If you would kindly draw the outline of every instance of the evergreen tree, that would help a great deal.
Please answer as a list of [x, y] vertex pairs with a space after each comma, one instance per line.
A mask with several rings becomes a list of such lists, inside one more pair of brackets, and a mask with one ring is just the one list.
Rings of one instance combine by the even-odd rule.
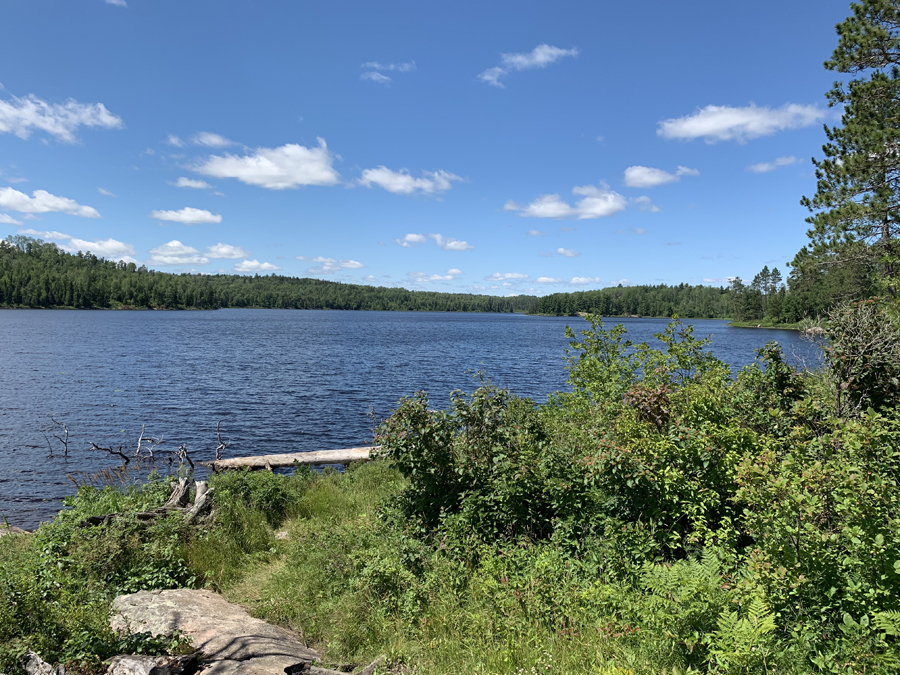
[[827, 95], [831, 106], [843, 106], [841, 126], [825, 127], [828, 142], [823, 146], [824, 160], [814, 160], [818, 182], [815, 196], [801, 200], [814, 214], [806, 220], [813, 226], [808, 233], [812, 242], [804, 249], [809, 255], [795, 258], [794, 267], [804, 264], [821, 267], [837, 259], [850, 264], [874, 264], [884, 284], [892, 294], [896, 294], [896, 281], [900, 268], [897, 264], [900, 196], [900, 0], [863, 0], [852, 5], [853, 15], [835, 27], [840, 41], [825, 68], [856, 76], [847, 83], [837, 82]]

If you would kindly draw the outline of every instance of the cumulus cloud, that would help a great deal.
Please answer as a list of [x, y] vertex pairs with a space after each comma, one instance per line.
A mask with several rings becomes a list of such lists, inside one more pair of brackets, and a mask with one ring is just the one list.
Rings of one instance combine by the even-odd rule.
[[556, 253], [562, 256], [567, 257], [576, 257], [581, 255], [581, 253], [572, 249], [566, 249], [561, 247], [557, 249]]
[[439, 247], [445, 250], [452, 251], [464, 251], [473, 249], [474, 247], [467, 242], [450, 237], [445, 237], [440, 234], [429, 234], [428, 236], [432, 238]]
[[504, 206], [504, 210], [514, 211], [523, 217], [566, 219], [593, 219], [610, 216], [624, 209], [626, 205], [626, 199], [620, 194], [605, 187], [589, 186], [577, 186], [572, 189], [572, 194], [583, 197], [573, 205], [563, 202], [558, 194], [542, 195], [526, 206], [521, 206], [512, 201], [508, 201]]
[[204, 265], [209, 263], [209, 259], [200, 253], [200, 251], [192, 247], [188, 246], [177, 240], [172, 241], [150, 250], [151, 257], [149, 261], [151, 265], [169, 266], [182, 265]]
[[375, 71], [368, 71], [361, 74], [360, 78], [364, 80], [369, 80], [381, 84], [389, 84], [393, 81], [391, 77]]
[[422, 172], [422, 177], [418, 178], [411, 176], [407, 170], [394, 171], [382, 166], [370, 169], [365, 169], [362, 173], [358, 183], [367, 187], [377, 186], [395, 194], [422, 194], [431, 195], [444, 192], [452, 188], [452, 182], [464, 180], [461, 177], [443, 170]]
[[737, 277], [731, 276], [726, 277], [704, 278], [700, 281], [705, 284], [729, 284]]
[[573, 277], [569, 283], [573, 285], [581, 285], [600, 284], [602, 280], [598, 277], [581, 277], [577, 276]]
[[98, 193], [102, 195], [112, 197], [116, 197], [116, 195], [110, 191], [105, 189], [101, 187], [98, 187]]
[[0, 224], [18, 225], [22, 223], [11, 216], [7, 214], [0, 213]]
[[254, 259], [255, 260], [246, 260], [235, 264], [234, 269], [237, 272], [243, 273], [254, 272], [272, 272], [281, 270], [281, 267], [275, 265], [267, 262], [260, 262]]
[[771, 162], [764, 162], [751, 165], [747, 167], [747, 170], [754, 173], [767, 173], [781, 167], [795, 164], [803, 162], [802, 160], [793, 156], [787, 156], [783, 157], [780, 157]]
[[662, 211], [661, 209], [653, 203], [650, 197], [646, 196], [640, 196], [631, 200], [636, 204], [637, 204], [640, 210], [646, 212], [650, 212], [654, 213]]
[[356, 260], [344, 259], [340, 260], [321, 256], [310, 258], [303, 256], [295, 256], [299, 260], [313, 262], [319, 264], [306, 270], [309, 274], [329, 274], [340, 271], [344, 269], [359, 269], [365, 266]]
[[192, 139], [193, 145], [216, 148], [226, 147], [235, 144], [234, 142], [218, 134], [210, 132], [198, 132]]
[[416, 65], [414, 61], [401, 63], [382, 63], [375, 61], [370, 61], [361, 65], [361, 68], [383, 71], [412, 72], [416, 70]]
[[486, 280], [491, 281], [502, 281], [526, 279], [530, 275], [522, 273], [494, 273], [490, 275], [483, 278]]
[[412, 279], [417, 283], [429, 283], [437, 281], [450, 281], [463, 274], [461, 270], [454, 268], [452, 268], [447, 270], [445, 275], [437, 274], [428, 275], [428, 274], [421, 272], [410, 272], [406, 275]]
[[126, 0], [105, 0], [106, 4], [108, 4], [120, 7], [127, 7], [127, 3]]
[[11, 188], [0, 188], [0, 208], [8, 209], [22, 213], [31, 214], [58, 212], [81, 217], [94, 218], [99, 218], [100, 214], [92, 207], [81, 205], [70, 199], [53, 195], [44, 190], [37, 190], [33, 192], [31, 197], [24, 193]]
[[500, 80], [512, 71], [518, 71], [536, 68], [542, 68], [557, 62], [566, 57], [577, 57], [579, 52], [578, 48], [564, 49], [546, 44], [540, 44], [530, 52], [514, 53], [502, 53], [500, 65], [487, 69], [478, 75], [478, 79], [484, 82], [501, 88], [505, 86]]
[[258, 148], [253, 154], [241, 156], [227, 154], [223, 156], [214, 155], [193, 169], [198, 173], [218, 178], [235, 178], [247, 184], [275, 190], [287, 189], [307, 185], [329, 186], [339, 182], [339, 175], [332, 166], [335, 157], [328, 149], [324, 139], [318, 138], [318, 147], [309, 148], [298, 144], [288, 144], [275, 148]]
[[541, 276], [536, 279], [536, 283], [543, 284], [560, 284], [565, 282], [561, 279], [547, 276]]
[[624, 182], [628, 187], [649, 188], [668, 183], [679, 181], [682, 176], [698, 176], [700, 171], [682, 166], [678, 166], [675, 173], [670, 173], [661, 169], [635, 165], [627, 168], [624, 172]]
[[813, 105], [786, 104], [778, 108], [763, 107], [751, 104], [743, 107], [709, 105], [688, 116], [661, 121], [658, 125], [657, 134], [665, 139], [688, 140], [703, 138], [708, 144], [731, 140], [741, 143], [760, 137], [770, 135], [780, 131], [805, 127], [812, 125], [824, 118], [826, 112]]
[[426, 243], [430, 237], [440, 248], [450, 251], [464, 251], [473, 249], [475, 247], [465, 241], [435, 233], [424, 234], [412, 233], [408, 233], [402, 238], [395, 239], [394, 242], [403, 247], [410, 248], [417, 244]]
[[9, 100], [0, 100], [0, 133], [10, 133], [27, 140], [34, 131], [42, 131], [65, 143], [73, 143], [77, 140], [75, 134], [79, 127], [94, 127], [116, 129], [124, 126], [122, 119], [109, 111], [102, 103], [84, 104], [71, 99], [63, 103], [49, 103], [33, 95], [29, 95], [22, 98], [11, 96]]
[[394, 240], [398, 245], [409, 248], [419, 243], [427, 243], [427, 238], [422, 234], [408, 233], [403, 238], [399, 238]]
[[208, 247], [204, 255], [209, 258], [216, 259], [228, 259], [249, 258], [251, 253], [242, 248], [229, 245], [220, 242], [215, 245]]
[[60, 242], [59, 247], [69, 253], [88, 252], [100, 257], [115, 261], [138, 262], [134, 257], [136, 254], [134, 246], [111, 238], [104, 240], [93, 241], [80, 239], [58, 231], [41, 231], [30, 229], [20, 229], [17, 233], [46, 240]]
[[208, 189], [213, 187], [205, 181], [197, 179], [192, 179], [185, 177], [179, 177], [174, 184], [175, 186], [180, 188], [203, 189]]
[[171, 222], [179, 222], [188, 225], [222, 223], [222, 216], [218, 214], [213, 214], [209, 211], [190, 207], [186, 207], [179, 210], [155, 210], [150, 213], [149, 217], [159, 220]]
[[[543, 231], [535, 229], [530, 229], [532, 230], [528, 230], [527, 235], [532, 236], [546, 236], [547, 233]], [[511, 204], [513, 202], [507, 202], [507, 204]], [[506, 205], [504, 207], [506, 210]]]
[[166, 143], [174, 147], [183, 148], [186, 144], [182, 139], [175, 135], [169, 134], [166, 139]]

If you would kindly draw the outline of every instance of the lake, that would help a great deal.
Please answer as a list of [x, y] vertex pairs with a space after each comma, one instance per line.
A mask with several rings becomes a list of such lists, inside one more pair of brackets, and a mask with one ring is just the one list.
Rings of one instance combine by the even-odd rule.
[[[184, 443], [194, 460], [213, 459], [219, 420], [229, 456], [345, 448], [371, 443], [373, 422], [389, 415], [399, 398], [424, 388], [436, 408], [446, 406], [451, 390], [477, 388], [475, 373], [481, 371], [495, 383], [542, 402], [550, 392], [567, 388], [563, 357], [565, 325], [587, 326], [583, 319], [490, 314], [359, 312], [232, 309], [202, 312], [0, 310], [0, 512], [10, 523], [30, 529], [59, 510], [61, 499], [75, 490], [67, 474], [93, 471], [116, 464], [108, 454], [90, 450], [90, 442], [134, 452], [143, 424], [147, 435], [166, 439], [160, 450], [174, 450]], [[712, 352], [736, 369], [755, 360], [754, 349], [776, 339], [792, 359], [813, 362], [816, 352], [793, 331], [731, 328], [725, 321], [691, 320], [697, 337], [712, 336]], [[664, 319], [609, 319], [606, 324], [624, 323], [633, 342], [649, 341], [668, 324]], [[62, 445], [51, 436], [61, 432], [50, 417], [69, 426], [69, 458], [62, 456]]]

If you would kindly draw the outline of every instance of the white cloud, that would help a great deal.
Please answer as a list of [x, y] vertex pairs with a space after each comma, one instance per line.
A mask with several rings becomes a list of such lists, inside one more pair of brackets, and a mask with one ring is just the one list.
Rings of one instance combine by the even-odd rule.
[[795, 129], [809, 126], [824, 118], [825, 112], [813, 105], [786, 104], [778, 108], [760, 107], [753, 104], [743, 107], [709, 105], [688, 116], [664, 120], [658, 124], [657, 134], [666, 139], [689, 140], [700, 138], [711, 144], [720, 141], [734, 140], [740, 143], [788, 129]]
[[260, 262], [254, 259], [255, 260], [246, 260], [235, 264], [234, 269], [237, 272], [245, 273], [250, 272], [272, 272], [281, 270], [281, 267], [275, 265], [267, 262]]
[[570, 249], [566, 249], [561, 247], [557, 249], [556, 253], [562, 256], [569, 257], [576, 257], [581, 255], [581, 253], [577, 251]]
[[85, 240], [57, 231], [41, 231], [30, 229], [20, 229], [17, 233], [50, 241], [60, 241], [59, 247], [68, 253], [89, 252], [97, 256], [116, 261], [122, 260], [126, 262], [138, 262], [134, 257], [136, 254], [134, 246], [111, 238], [110, 239], [93, 241]]
[[76, 253], [77, 251], [90, 252], [99, 257], [105, 258], [109, 260], [122, 260], [126, 262], [138, 262], [134, 257], [136, 254], [134, 246], [111, 238], [104, 240], [90, 241], [72, 237], [66, 243], [59, 246], [70, 253]]
[[429, 275], [422, 272], [410, 272], [406, 275], [408, 276], [418, 283], [430, 283], [436, 281], [450, 281], [463, 274], [461, 270], [454, 268], [452, 268], [447, 270], [445, 275], [435, 274]]
[[395, 239], [394, 241], [399, 245], [409, 248], [418, 243], [427, 243], [427, 238], [422, 234], [408, 233], [401, 239]]
[[31, 94], [23, 98], [13, 96], [8, 100], [0, 100], [0, 133], [12, 133], [23, 139], [28, 139], [33, 131], [38, 130], [51, 135], [64, 142], [72, 143], [76, 141], [75, 133], [80, 126], [114, 129], [123, 127], [122, 119], [108, 111], [102, 103], [83, 104], [71, 99], [61, 104], [48, 103]]
[[222, 216], [218, 214], [213, 214], [209, 211], [190, 207], [186, 207], [179, 210], [155, 210], [150, 213], [149, 217], [159, 220], [173, 222], [178, 222], [189, 225], [218, 223], [222, 223]]
[[505, 203], [504, 210], [517, 211], [520, 216], [527, 217], [563, 219], [561, 218], [592, 219], [610, 216], [624, 209], [626, 205], [626, 199], [620, 194], [605, 187], [589, 186], [577, 186], [571, 191], [574, 195], [583, 197], [572, 206], [561, 200], [558, 194], [541, 195], [529, 205], [522, 207], [511, 201]]
[[201, 254], [199, 250], [183, 244], [177, 240], [173, 240], [165, 244], [150, 250], [151, 257], [149, 263], [155, 265], [167, 266], [174, 265], [203, 265], [208, 264], [209, 259]]
[[747, 167], [747, 170], [754, 173], [765, 173], [773, 171], [778, 168], [785, 166], [801, 163], [802, 160], [793, 156], [786, 156], [784, 157], [780, 157], [772, 162], [764, 162], [751, 165]]
[[640, 196], [633, 199], [632, 202], [636, 203], [641, 211], [648, 212], [656, 213], [662, 211], [659, 207], [652, 203], [651, 197], [646, 196]]
[[106, 4], [108, 4], [120, 7], [127, 7], [127, 3], [126, 0], [105, 0]]
[[368, 71], [361, 74], [360, 78], [364, 80], [369, 80], [381, 84], [389, 84], [393, 81], [392, 78], [381, 73], [374, 71]]
[[210, 132], [199, 132], [192, 137], [193, 144], [206, 147], [219, 148], [236, 144], [234, 142], [218, 134]]
[[624, 172], [624, 182], [629, 187], [649, 188], [668, 183], [679, 181], [681, 177], [686, 175], [693, 176], [699, 175], [699, 171], [695, 169], [679, 166], [675, 173], [670, 173], [665, 170], [637, 165], [626, 168]]
[[112, 197], [116, 197], [116, 195], [110, 191], [107, 190], [101, 187], [98, 187], [98, 193], [102, 195]]
[[484, 277], [485, 280], [492, 281], [502, 281], [524, 279], [528, 278], [529, 274], [519, 273], [495, 273], [488, 276]]
[[182, 139], [175, 135], [169, 134], [166, 139], [166, 143], [172, 146], [180, 148], [184, 147], [186, 144]]
[[215, 245], [208, 247], [204, 255], [209, 258], [218, 259], [228, 259], [249, 258], [251, 253], [242, 248], [229, 245], [220, 242]]
[[361, 65], [361, 68], [371, 69], [385, 71], [408, 72], [412, 72], [416, 70], [416, 66], [415, 62], [395, 63], [384, 64], [376, 61], [370, 61]]
[[435, 233], [424, 234], [408, 233], [402, 238], [395, 239], [394, 242], [403, 247], [410, 248], [417, 244], [426, 243], [429, 238], [433, 239], [440, 248], [450, 251], [461, 251], [470, 250], [475, 247], [465, 241]]
[[598, 277], [573, 277], [569, 283], [573, 285], [581, 285], [600, 284], [602, 280]]
[[536, 279], [536, 283], [543, 284], [560, 284], [565, 282], [562, 279], [545, 276], [541, 276]]
[[90, 218], [99, 218], [100, 214], [92, 207], [81, 205], [70, 199], [53, 195], [44, 190], [37, 190], [33, 192], [31, 197], [12, 188], [0, 188], [0, 207], [22, 213], [33, 214], [55, 212], [65, 213], [71, 215]]
[[27, 229], [22, 229], [18, 230], [18, 234], [34, 237], [46, 240], [67, 240], [71, 238], [71, 235], [66, 234], [56, 231], [43, 231], [29, 228]]
[[340, 260], [321, 256], [310, 258], [303, 256], [295, 256], [298, 260], [314, 262], [320, 264], [305, 270], [311, 274], [329, 274], [340, 271], [343, 269], [359, 269], [365, 267], [362, 263], [349, 259], [344, 259]]
[[472, 249], [475, 247], [464, 241], [458, 240], [451, 237], [445, 237], [440, 234], [429, 234], [428, 236], [432, 238], [440, 248], [450, 251], [463, 251]]
[[564, 49], [541, 43], [530, 52], [514, 53], [505, 53], [501, 55], [501, 65], [487, 69], [478, 75], [478, 79], [491, 85], [503, 88], [504, 86], [500, 79], [512, 71], [518, 71], [536, 68], [542, 68], [552, 64], [566, 57], [577, 57], [579, 53], [578, 48]]
[[253, 155], [238, 156], [229, 154], [222, 156], [211, 155], [205, 162], [194, 169], [198, 173], [218, 178], [235, 178], [247, 184], [253, 185], [275, 190], [294, 188], [304, 185], [333, 185], [339, 182], [339, 175], [332, 166], [335, 157], [328, 149], [324, 139], [318, 137], [318, 147], [308, 148], [298, 144], [288, 144], [275, 148], [258, 148]]
[[[528, 230], [527, 235], [532, 236], [546, 236], [547, 233], [543, 231], [535, 229], [530, 229], [532, 230]], [[509, 201], [508, 204], [510, 203]]]
[[185, 177], [179, 177], [174, 184], [175, 186], [180, 188], [203, 189], [208, 189], [213, 187], [205, 181], [197, 179], [192, 179]]
[[20, 225], [22, 223], [11, 216], [7, 214], [0, 213], [0, 224]]
[[383, 166], [370, 169], [364, 169], [358, 182], [367, 187], [375, 185], [395, 194], [425, 194], [430, 195], [444, 192], [450, 189], [453, 181], [462, 181], [462, 178], [454, 174], [442, 170], [434, 171], [422, 171], [423, 177], [419, 178], [412, 177], [407, 170], [393, 171]]
[[704, 278], [700, 281], [705, 284], [729, 284], [737, 277], [729, 276], [727, 277], [708, 278]]

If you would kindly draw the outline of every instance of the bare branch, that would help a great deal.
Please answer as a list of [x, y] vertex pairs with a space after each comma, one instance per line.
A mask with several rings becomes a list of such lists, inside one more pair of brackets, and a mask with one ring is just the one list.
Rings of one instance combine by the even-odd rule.
[[119, 446], [118, 450], [115, 450], [110, 447], [104, 447], [100, 446], [93, 442], [90, 442], [92, 449], [104, 451], [113, 455], [116, 455], [122, 458], [124, 464], [128, 464], [130, 462], [130, 458], [123, 453], [122, 452], [122, 446]]
[[215, 459], [218, 460], [220, 459], [220, 453], [227, 448], [227, 443], [222, 440], [220, 432], [220, 428], [221, 420], [218, 420], [216, 426], [217, 442], [218, 444], [215, 450]]

